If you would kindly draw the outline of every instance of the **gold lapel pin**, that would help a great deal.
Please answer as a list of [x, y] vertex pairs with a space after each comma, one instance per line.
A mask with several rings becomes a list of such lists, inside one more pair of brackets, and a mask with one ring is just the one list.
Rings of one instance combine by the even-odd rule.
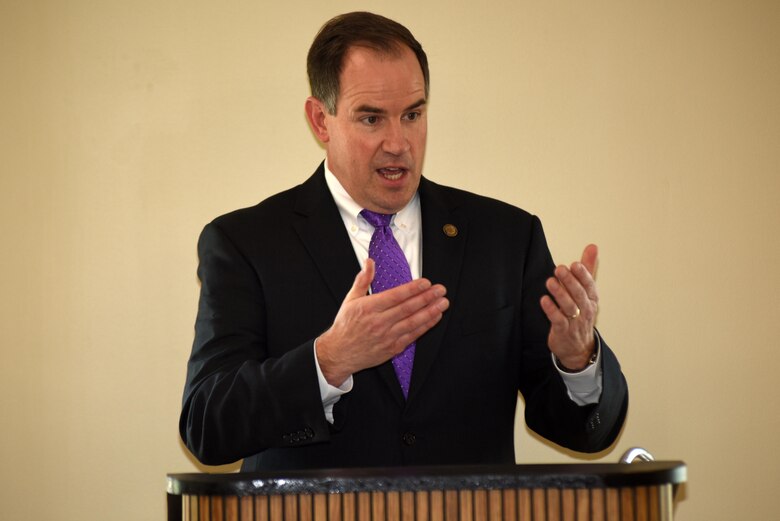
[[445, 224], [443, 227], [443, 231], [445, 235], [451, 238], [457, 236], [458, 234], [458, 230], [456, 226], [452, 224]]

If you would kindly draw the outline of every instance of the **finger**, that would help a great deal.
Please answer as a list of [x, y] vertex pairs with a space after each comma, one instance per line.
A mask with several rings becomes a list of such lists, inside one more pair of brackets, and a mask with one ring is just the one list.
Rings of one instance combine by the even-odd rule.
[[[564, 266], [559, 266], [555, 271], [555, 276], [548, 279], [546, 283], [546, 287], [554, 299], [562, 313], [568, 317], [572, 317], [578, 314], [578, 310], [586, 298], [586, 293], [574, 276], [570, 273], [568, 268]], [[576, 300], [579, 299], [580, 303]]]
[[437, 322], [443, 313], [449, 306], [449, 300], [443, 296], [446, 292], [444, 286], [436, 285], [427, 291], [384, 311], [381, 315], [381, 322], [391, 325], [389, 333], [393, 335], [403, 335], [419, 327], [432, 320]]
[[596, 279], [596, 272], [598, 265], [598, 249], [597, 245], [593, 244], [588, 244], [585, 248], [582, 255], [581, 262], [590, 273], [593, 278]]
[[542, 309], [550, 322], [553, 329], [560, 332], [565, 331], [568, 326], [569, 321], [568, 319], [549, 295], [545, 295], [541, 298], [540, 303]]
[[[432, 285], [429, 280], [421, 278], [409, 282], [396, 287], [372, 295], [372, 305], [374, 310], [381, 312], [393, 309], [405, 302], [425, 294], [427, 292], [431, 291]], [[443, 286], [438, 285], [438, 288], [443, 288]], [[435, 290], [440, 292], [440, 289]], [[433, 295], [428, 296], [433, 298]]]
[[352, 286], [344, 299], [345, 302], [361, 297], [365, 296], [368, 292], [375, 273], [375, 264], [372, 259], [368, 258], [364, 264], [362, 269], [356, 276]]
[[595, 281], [587, 267], [580, 262], [574, 262], [571, 267], [571, 272], [577, 279], [585, 291], [588, 299], [593, 302], [598, 302], [598, 294]]
[[440, 302], [445, 301], [446, 289], [442, 284], [436, 284], [423, 292], [415, 295], [405, 300], [386, 310], [389, 318], [401, 319], [405, 317], [410, 316], [426, 307], [434, 307]]
[[[586, 268], [580, 262], [574, 262], [570, 270], [563, 267], [556, 268], [555, 275], [564, 286], [566, 290], [576, 305], [583, 311], [588, 311], [591, 307], [593, 303], [597, 301], [597, 293], [595, 287], [595, 283]], [[563, 310], [569, 311], [568, 306]]]

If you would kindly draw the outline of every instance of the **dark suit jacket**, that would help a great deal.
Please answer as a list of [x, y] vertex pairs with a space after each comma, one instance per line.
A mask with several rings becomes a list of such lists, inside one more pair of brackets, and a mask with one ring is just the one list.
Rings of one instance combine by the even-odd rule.
[[[591, 452], [607, 448], [617, 436], [627, 408], [627, 387], [615, 356], [602, 340], [603, 392], [599, 405], [574, 405], [552, 363], [546, 341], [550, 326], [538, 303], [554, 267], [539, 220], [524, 211], [501, 202], [436, 184], [423, 178], [419, 187], [423, 230], [423, 276], [446, 287], [451, 305], [440, 323], [418, 340], [409, 396], [405, 402], [390, 363], [355, 373], [353, 390], [336, 402], [332, 426], [324, 417], [313, 354], [313, 340], [330, 326], [360, 267], [321, 168], [303, 184], [268, 199], [254, 207], [223, 215], [205, 227], [199, 242], [201, 292], [194, 345], [189, 363], [180, 426], [181, 436], [195, 456], [205, 464], [222, 464], [245, 458], [243, 470], [440, 464], [515, 463], [513, 428], [518, 389], [525, 397], [525, 421], [536, 433], [573, 450]], [[442, 232], [446, 223], [458, 227], [454, 238]]]

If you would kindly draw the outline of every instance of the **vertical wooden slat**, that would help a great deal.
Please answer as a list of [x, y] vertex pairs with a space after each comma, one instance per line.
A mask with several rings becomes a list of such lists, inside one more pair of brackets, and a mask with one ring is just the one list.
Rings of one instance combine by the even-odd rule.
[[[414, 519], [417, 521], [431, 521], [430, 504], [430, 494], [426, 491], [418, 491], [414, 493], [415, 509], [415, 515]], [[406, 521], [405, 517], [403, 521]]]
[[342, 517], [343, 521], [356, 521], [356, 497], [355, 493], [343, 493], [342, 510]]
[[444, 521], [459, 521], [458, 516], [458, 498], [457, 491], [452, 490], [444, 491]]
[[576, 489], [576, 521], [591, 521], [591, 508], [590, 493], [589, 489]]
[[240, 499], [240, 515], [241, 513], [240, 521], [255, 521], [254, 510], [254, 502], [252, 496], [242, 496]]
[[209, 516], [208, 505], [208, 501], [207, 497], [193, 496], [192, 501], [194, 515], [193, 519], [197, 521], [203, 520], [208, 521]]
[[401, 521], [414, 521], [416, 516], [415, 511], [415, 496], [414, 492], [408, 491], [400, 493], [400, 505]]
[[435, 490], [430, 492], [430, 503], [431, 521], [445, 521], [445, 508], [444, 495], [443, 491], [439, 490]]
[[493, 489], [488, 492], [488, 503], [489, 521], [501, 521], [503, 513], [502, 504], [502, 494], [500, 490]]
[[271, 501], [267, 495], [259, 495], [255, 496], [254, 503], [254, 521], [270, 521], [270, 505]]
[[650, 521], [661, 521], [659, 488], [658, 486], [650, 487], [649, 494], [649, 507], [650, 505], [649, 513]]
[[557, 488], [548, 488], [546, 491], [545, 497], [547, 504], [547, 521], [561, 521], [561, 491]]
[[341, 500], [341, 519], [344, 521], [355, 521], [357, 518], [357, 499], [354, 492], [348, 492], [344, 494], [342, 494]]
[[313, 496], [314, 504], [314, 521], [328, 521], [328, 512], [327, 495], [323, 493], [318, 493]]
[[280, 495], [273, 495], [269, 497], [269, 521], [284, 521], [283, 517], [284, 515], [284, 497]]
[[648, 521], [649, 510], [648, 497], [648, 487], [642, 486], [635, 487], [635, 517], [636, 521]]
[[564, 521], [576, 521], [576, 498], [574, 489], [561, 489], [561, 519]]
[[532, 494], [532, 519], [535, 521], [547, 521], [546, 495], [546, 489], [533, 489]]
[[312, 517], [313, 511], [313, 502], [311, 494], [306, 493], [302, 493], [297, 495], [297, 508], [298, 506], [297, 515], [297, 519], [300, 521], [313, 521]]
[[389, 491], [386, 495], [385, 501], [386, 505], [386, 519], [389, 521], [400, 521], [401, 517], [401, 503], [400, 496], [399, 492], [395, 491]]
[[294, 494], [288, 494], [283, 496], [283, 521], [298, 521], [300, 517], [298, 506], [298, 496]]
[[227, 521], [239, 521], [238, 496], [225, 496], [224, 499], [224, 519]]
[[634, 490], [630, 487], [622, 487], [620, 490], [620, 499], [621, 521], [635, 521], [634, 496]]
[[197, 521], [197, 498], [193, 496], [189, 495], [184, 496], [184, 521]]
[[371, 494], [371, 520], [378, 521], [385, 519], [385, 510], [386, 512], [385, 503], [385, 496], [384, 492], [374, 491]]
[[591, 521], [606, 521], [606, 490], [601, 488], [595, 488], [590, 491], [592, 509], [591, 510], [592, 514]]
[[469, 490], [462, 490], [458, 492], [459, 510], [459, 521], [473, 521], [473, 491]]
[[357, 521], [371, 521], [371, 500], [370, 493], [366, 492], [359, 492], [357, 495], [357, 500], [356, 517]]
[[665, 484], [663, 485], [659, 485], [659, 512], [661, 521], [667, 521], [672, 519], [673, 513], [673, 499], [672, 495], [673, 491], [671, 484]]
[[510, 489], [502, 490], [502, 503], [503, 521], [513, 521], [520, 519], [518, 515], [518, 510], [517, 499], [518, 495], [516, 490]]
[[210, 521], [211, 518], [210, 513], [210, 505], [209, 496], [198, 496], [198, 521]]
[[531, 489], [520, 489], [518, 492], [518, 519], [521, 521], [533, 521], [533, 494]]
[[606, 488], [606, 503], [607, 521], [620, 521], [620, 501], [619, 490], [615, 488]]
[[343, 512], [344, 502], [346, 494], [337, 494], [335, 493], [327, 495], [327, 519], [330, 521], [344, 521], [345, 517]]
[[488, 510], [487, 491], [482, 489], [476, 489], [473, 494], [474, 507], [473, 508], [474, 521], [488, 521]]
[[223, 498], [220, 496], [210, 496], [211, 514], [210, 521], [224, 521], [223, 512]]

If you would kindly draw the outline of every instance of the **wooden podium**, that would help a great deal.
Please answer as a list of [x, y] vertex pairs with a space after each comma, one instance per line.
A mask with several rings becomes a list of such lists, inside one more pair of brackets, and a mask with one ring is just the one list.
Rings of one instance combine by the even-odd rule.
[[678, 485], [686, 481], [686, 467], [681, 461], [625, 464], [581, 464], [374, 468], [227, 474], [172, 474], [168, 476], [168, 521], [175, 521], [475, 521], [662, 521], [671, 519], [674, 493]]

